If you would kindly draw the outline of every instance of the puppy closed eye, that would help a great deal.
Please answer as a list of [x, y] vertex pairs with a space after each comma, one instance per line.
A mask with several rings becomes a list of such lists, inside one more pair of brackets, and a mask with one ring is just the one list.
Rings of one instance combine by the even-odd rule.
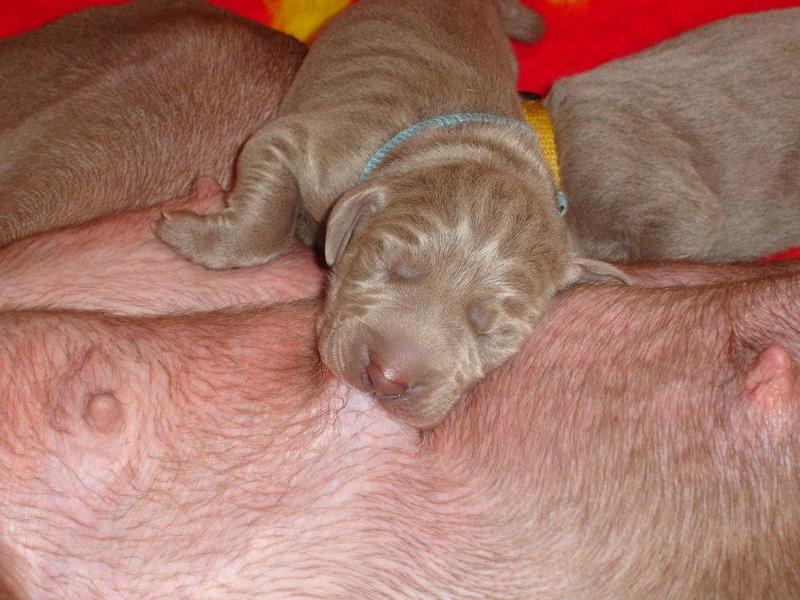
[[488, 302], [482, 301], [474, 301], [468, 307], [468, 316], [471, 323], [476, 332], [480, 335], [485, 335], [491, 332], [497, 319], [499, 312], [496, 306]]

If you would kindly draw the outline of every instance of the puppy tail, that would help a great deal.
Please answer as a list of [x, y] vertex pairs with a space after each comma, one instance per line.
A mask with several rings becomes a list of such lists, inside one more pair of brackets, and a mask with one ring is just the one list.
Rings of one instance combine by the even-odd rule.
[[526, 5], [520, 0], [496, 0], [507, 35], [513, 39], [522, 42], [533, 42], [541, 38], [545, 30], [544, 22], [538, 13]]

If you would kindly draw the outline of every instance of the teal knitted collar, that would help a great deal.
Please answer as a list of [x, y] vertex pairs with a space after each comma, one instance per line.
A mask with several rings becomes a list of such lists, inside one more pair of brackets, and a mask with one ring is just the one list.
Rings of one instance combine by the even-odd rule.
[[[371, 156], [358, 178], [358, 183], [363, 182], [382, 164], [388, 154], [398, 146], [412, 138], [416, 135], [426, 130], [443, 128], [448, 129], [470, 124], [483, 124], [500, 125], [524, 130], [536, 136], [536, 134], [527, 123], [519, 120], [489, 113], [456, 113], [431, 118], [418, 122], [404, 129], [395, 135], [385, 143]], [[566, 199], [563, 194], [559, 192], [558, 197], [558, 208], [561, 216], [567, 211]]]

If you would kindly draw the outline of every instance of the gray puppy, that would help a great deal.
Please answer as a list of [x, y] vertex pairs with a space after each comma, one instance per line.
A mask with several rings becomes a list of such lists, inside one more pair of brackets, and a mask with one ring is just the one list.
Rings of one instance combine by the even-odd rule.
[[236, 181], [225, 212], [207, 217], [175, 212], [160, 223], [156, 234], [181, 255], [212, 269], [261, 264], [285, 250], [295, 233], [309, 243], [326, 220], [325, 258], [333, 268], [324, 313], [319, 323], [321, 355], [326, 365], [351, 385], [376, 395], [381, 404], [417, 427], [431, 427], [445, 416], [461, 393], [520, 349], [553, 293], [584, 275], [625, 278], [609, 265], [577, 259], [568, 252], [566, 232], [557, 209], [555, 184], [538, 148], [536, 137], [524, 123], [515, 87], [515, 60], [506, 34], [530, 41], [542, 32], [538, 16], [515, 1], [361, 0], [338, 16], [318, 37], [279, 108], [279, 116], [246, 143], [237, 165]]
[[592, 257], [617, 261], [676, 259], [723, 261], [750, 259], [800, 244], [800, 8], [732, 17], [692, 31], [646, 51], [556, 83], [546, 101], [554, 126], [560, 153], [562, 184], [570, 202], [568, 226], [578, 251]]
[[248, 137], [274, 115], [283, 92], [306, 53], [300, 42], [199, 0], [142, 0], [121, 5], [85, 9], [20, 36], [0, 40], [0, 246], [51, 228], [81, 223], [107, 214], [162, 201], [188, 192], [193, 179], [203, 172], [228, 185], [237, 151]]

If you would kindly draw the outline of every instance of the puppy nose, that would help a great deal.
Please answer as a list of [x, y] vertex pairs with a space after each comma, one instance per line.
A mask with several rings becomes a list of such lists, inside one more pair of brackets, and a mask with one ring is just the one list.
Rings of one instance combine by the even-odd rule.
[[366, 367], [366, 377], [371, 388], [380, 395], [393, 396], [397, 396], [401, 395], [407, 391], [409, 385], [403, 381], [402, 377], [396, 369], [383, 367], [372, 359]]

